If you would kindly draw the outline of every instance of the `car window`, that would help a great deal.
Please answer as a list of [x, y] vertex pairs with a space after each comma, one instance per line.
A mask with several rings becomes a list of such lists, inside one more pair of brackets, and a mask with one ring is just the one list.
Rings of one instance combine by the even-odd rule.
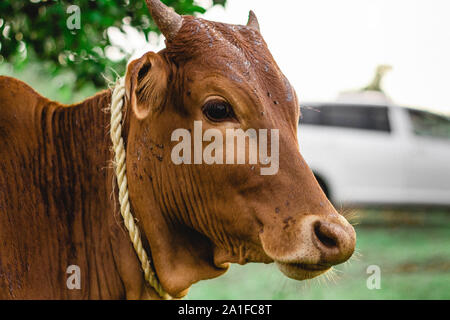
[[391, 130], [388, 113], [388, 108], [380, 106], [339, 105], [321, 105], [319, 106], [306, 106], [301, 109], [302, 115], [300, 123], [307, 124], [316, 125], [337, 127], [359, 129], [372, 130], [386, 132], [390, 132]]
[[438, 138], [445, 138], [450, 139], [450, 118], [429, 112], [417, 110], [410, 109], [408, 110], [410, 117], [414, 133], [419, 136], [424, 136]]

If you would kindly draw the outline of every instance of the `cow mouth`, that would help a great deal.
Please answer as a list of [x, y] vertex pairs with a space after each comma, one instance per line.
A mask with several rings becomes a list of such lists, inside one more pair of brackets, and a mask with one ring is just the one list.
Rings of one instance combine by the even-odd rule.
[[277, 261], [276, 263], [281, 272], [288, 277], [295, 280], [305, 280], [314, 278], [329, 271], [332, 268], [328, 265], [318, 264], [290, 263]]

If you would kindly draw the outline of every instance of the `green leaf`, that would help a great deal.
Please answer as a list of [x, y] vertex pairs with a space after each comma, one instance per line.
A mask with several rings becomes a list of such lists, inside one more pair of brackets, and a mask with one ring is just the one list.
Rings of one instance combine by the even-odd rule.
[[[108, 37], [104, 37], [105, 31], [112, 26], [122, 27], [125, 19], [132, 26], [146, 34], [151, 31], [159, 32], [149, 14], [144, 0], [50, 0], [37, 2], [13, 0], [0, 0], [0, 59], [22, 68], [29, 61], [33, 59], [44, 64], [50, 73], [56, 74], [60, 72], [73, 72], [76, 76], [76, 89], [88, 84], [93, 84], [97, 87], [106, 87], [106, 82], [102, 74], [112, 74], [111, 68], [122, 74], [125, 70], [127, 58], [117, 62], [112, 62], [104, 56], [105, 48], [112, 45]], [[197, 13], [203, 13], [208, 9], [194, 4], [194, 0], [162, 0], [168, 5], [174, 7], [179, 14], [190, 15]], [[67, 13], [67, 9], [72, 5], [79, 5], [81, 16], [81, 28], [72, 30], [67, 27], [67, 20], [73, 13]], [[227, 0], [213, 0], [214, 4], [224, 5]], [[7, 38], [3, 35], [5, 28], [9, 30]], [[26, 50], [19, 52], [22, 47], [21, 43], [25, 44]]]

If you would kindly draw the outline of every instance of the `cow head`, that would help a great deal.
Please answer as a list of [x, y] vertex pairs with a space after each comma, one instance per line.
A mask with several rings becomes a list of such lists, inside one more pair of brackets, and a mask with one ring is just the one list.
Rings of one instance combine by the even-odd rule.
[[[225, 272], [229, 263], [275, 262], [286, 276], [300, 280], [311, 278], [326, 272], [331, 266], [344, 262], [352, 255], [355, 245], [355, 232], [351, 225], [334, 208], [322, 191], [308, 166], [300, 155], [296, 133], [300, 110], [296, 94], [272, 57], [259, 31], [259, 25], [252, 12], [247, 26], [230, 25], [187, 16], [180, 16], [157, 0], [148, 0], [147, 4], [154, 19], [167, 39], [165, 49], [158, 53], [150, 52], [129, 64], [126, 80], [128, 105], [127, 160], [130, 197], [134, 212], [139, 221], [149, 245], [156, 272], [164, 288], [174, 296], [183, 296], [194, 282], [219, 276]], [[268, 137], [268, 150], [279, 151], [278, 171], [270, 175], [261, 175], [262, 164], [237, 164], [177, 163], [173, 161], [172, 150], [178, 142], [172, 141], [172, 133], [181, 128], [196, 136], [195, 120], [203, 126], [201, 130], [216, 129], [226, 137], [226, 129], [278, 130], [278, 150], [271, 148], [275, 141]], [[197, 151], [192, 145], [192, 159]], [[246, 147], [250, 146], [251, 137], [246, 142]], [[209, 144], [204, 142], [201, 149]]]

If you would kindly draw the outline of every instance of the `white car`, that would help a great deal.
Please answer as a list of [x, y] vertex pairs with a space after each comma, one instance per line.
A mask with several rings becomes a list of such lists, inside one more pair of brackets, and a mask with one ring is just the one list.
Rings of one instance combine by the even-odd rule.
[[387, 104], [372, 105], [368, 104], [330, 103], [310, 103], [301, 105], [302, 117], [299, 124], [298, 136], [301, 153], [316, 176], [324, 191], [335, 204], [351, 205], [384, 204], [399, 204], [450, 205], [450, 118], [434, 113]]

